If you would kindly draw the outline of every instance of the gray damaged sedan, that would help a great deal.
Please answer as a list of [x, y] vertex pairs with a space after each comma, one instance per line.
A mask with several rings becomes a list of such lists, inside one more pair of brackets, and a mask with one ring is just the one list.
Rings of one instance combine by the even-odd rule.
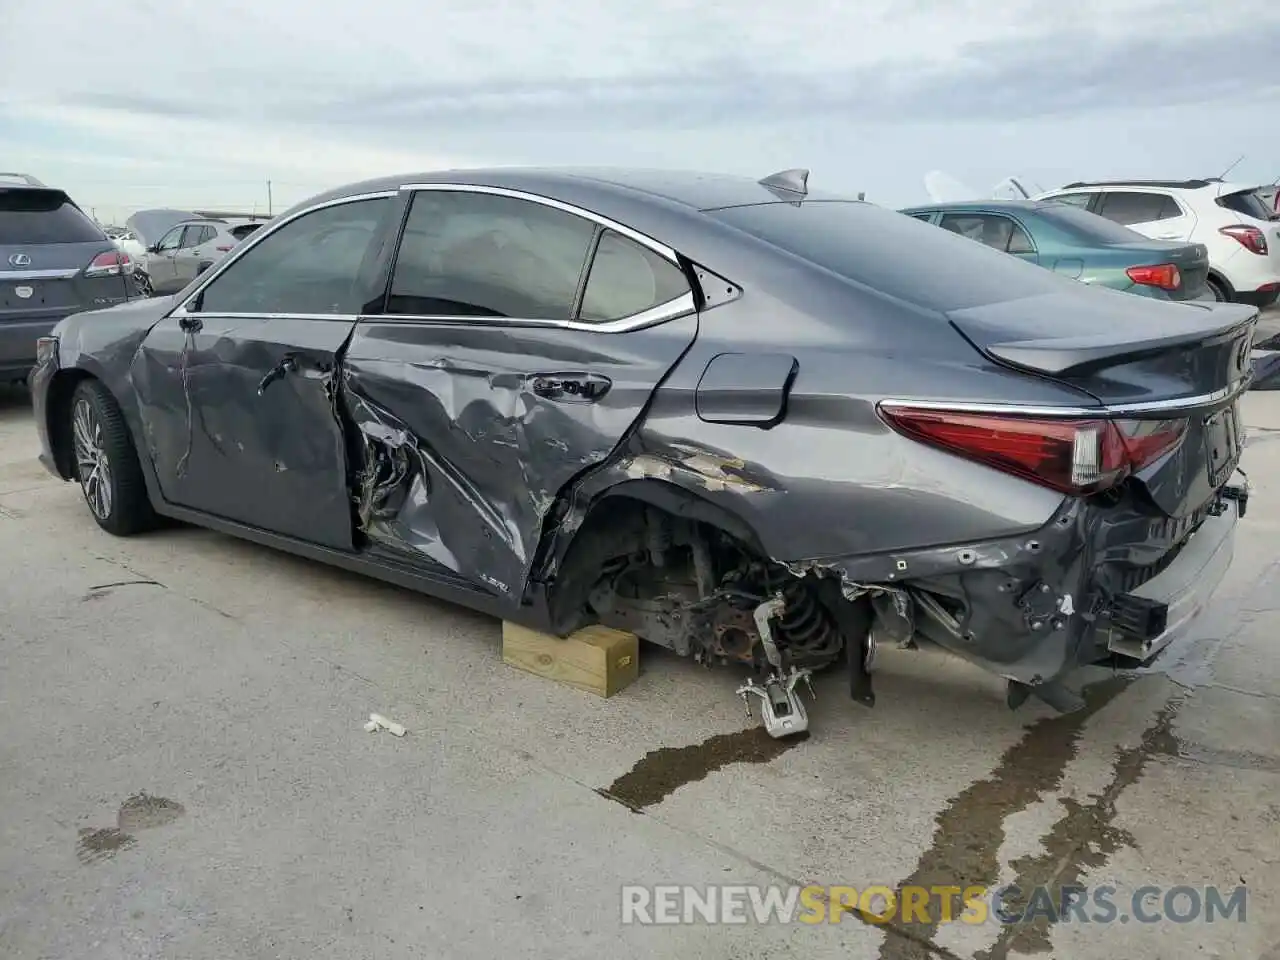
[[1081, 704], [1065, 676], [1078, 665], [1116, 656], [1146, 661], [1186, 631], [1227, 570], [1249, 490], [1237, 468], [1243, 440], [1236, 402], [1249, 383], [1255, 308], [1162, 303], [1088, 287], [875, 205], [810, 191], [805, 170], [760, 179], [653, 171], [502, 169], [394, 177], [355, 184], [312, 198], [264, 227], [176, 296], [76, 314], [40, 342], [32, 384], [45, 466], [78, 483], [99, 526], [125, 536], [172, 517], [364, 573], [562, 636], [593, 621], [624, 629], [693, 659], [752, 669], [739, 692], [776, 737], [805, 730], [804, 682], [813, 671], [842, 664], [854, 700], [870, 705], [876, 646], [931, 641], [1007, 679], [1011, 706], [1034, 694], [1062, 711]]

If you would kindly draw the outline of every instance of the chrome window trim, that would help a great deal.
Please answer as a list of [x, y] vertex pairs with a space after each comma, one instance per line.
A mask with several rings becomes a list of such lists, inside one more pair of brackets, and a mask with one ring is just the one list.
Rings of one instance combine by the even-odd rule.
[[1118, 404], [1100, 404], [1094, 407], [1074, 406], [1040, 406], [1011, 403], [922, 400], [912, 400], [897, 398], [884, 399], [877, 405], [892, 408], [912, 408], [971, 413], [1003, 414], [1055, 418], [1072, 418], [1116, 415], [1173, 412], [1211, 405], [1237, 396], [1246, 389], [1252, 380], [1252, 373], [1226, 387], [1204, 394], [1163, 400]]
[[696, 301], [691, 290], [674, 299], [621, 319], [595, 323], [580, 321], [536, 318], [480, 317], [473, 316], [449, 315], [383, 314], [362, 316], [363, 321], [393, 324], [398, 323], [463, 324], [476, 326], [550, 328], [599, 333], [624, 333], [664, 323], [696, 312]]
[[634, 229], [595, 212], [569, 203], [526, 191], [481, 185], [452, 183], [405, 183], [399, 189], [404, 192], [430, 191], [443, 192], [465, 192], [497, 196], [533, 202], [569, 214], [577, 216], [619, 233], [657, 253], [676, 266], [680, 266], [678, 256], [675, 250]]
[[[387, 190], [338, 198], [310, 206], [288, 217], [259, 228], [222, 260], [168, 316], [187, 315], [193, 303], [210, 284], [269, 235], [309, 213], [349, 203], [395, 197], [400, 193], [422, 191], [475, 193], [528, 201], [580, 217], [643, 245], [683, 271], [675, 250], [623, 224], [584, 208], [525, 191], [471, 184], [441, 183], [405, 183], [397, 190]], [[415, 322], [554, 328], [602, 333], [621, 333], [646, 328], [696, 312], [696, 300], [691, 286], [683, 295], [625, 318], [600, 323], [542, 318], [493, 318], [438, 315], [380, 314], [356, 318], [386, 323]], [[348, 319], [353, 315], [274, 313], [211, 313], [207, 315], [237, 319]]]
[[[274, 232], [311, 213], [345, 204], [377, 199], [394, 199], [399, 191], [385, 190], [371, 193], [346, 196], [315, 204], [286, 217], [271, 221], [251, 233], [248, 239], [237, 244], [235, 248], [202, 278], [198, 285], [168, 316], [183, 315], [190, 312], [188, 308], [197, 297], [224, 272]], [[254, 314], [208, 314], [212, 316], [277, 317], [293, 316], [297, 317], [309, 315], [252, 313]]]

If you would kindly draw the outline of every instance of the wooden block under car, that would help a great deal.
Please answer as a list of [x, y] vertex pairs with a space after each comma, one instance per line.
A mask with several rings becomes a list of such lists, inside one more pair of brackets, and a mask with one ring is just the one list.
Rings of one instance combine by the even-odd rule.
[[608, 698], [631, 684], [638, 676], [638, 639], [634, 634], [598, 625], [585, 627], [564, 638], [542, 633], [504, 620], [502, 652], [503, 661], [522, 670]]

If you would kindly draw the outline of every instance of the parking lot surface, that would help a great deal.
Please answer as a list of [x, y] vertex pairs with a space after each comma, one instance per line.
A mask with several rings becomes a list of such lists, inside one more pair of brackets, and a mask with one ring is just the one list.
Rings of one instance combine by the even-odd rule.
[[[1196, 635], [1137, 675], [1087, 670], [1089, 709], [1061, 717], [1034, 703], [1009, 712], [1000, 681], [936, 652], [883, 652], [872, 711], [851, 704], [837, 676], [820, 681], [807, 741], [769, 742], [745, 720], [734, 670], [707, 670], [645, 646], [640, 681], [607, 701], [504, 667], [498, 623], [452, 606], [195, 528], [176, 528], [125, 541], [100, 532], [76, 488], [43, 473], [25, 394], [0, 392], [0, 605], [0, 957], [237, 960], [241, 958], [670, 958], [1185, 957], [1280, 957], [1280, 395], [1254, 392], [1243, 403], [1251, 435], [1243, 464], [1256, 488], [1228, 577]], [[842, 916], [839, 923], [622, 925], [623, 885], [994, 885], [1111, 884], [1126, 921], [1020, 926]], [[1246, 917], [1128, 923], [1132, 891], [1180, 886], [1248, 889]], [[371, 711], [406, 725], [403, 739], [362, 729]]]

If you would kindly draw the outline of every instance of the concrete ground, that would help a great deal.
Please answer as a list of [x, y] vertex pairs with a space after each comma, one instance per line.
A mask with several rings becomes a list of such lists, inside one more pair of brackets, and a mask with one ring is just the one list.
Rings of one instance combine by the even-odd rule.
[[[851, 705], [835, 677], [819, 683], [810, 739], [787, 744], [761, 738], [744, 719], [733, 671], [709, 671], [645, 647], [640, 681], [606, 701], [506, 668], [499, 659], [499, 624], [466, 611], [209, 532], [184, 527], [125, 541], [98, 531], [75, 486], [50, 479], [38, 465], [30, 409], [21, 393], [0, 394], [0, 668], [0, 957], [209, 960], [404, 958], [839, 958], [1009, 957], [1280, 957], [1280, 394], [1251, 394], [1243, 404], [1252, 433], [1244, 464], [1257, 488], [1229, 575], [1197, 636], [1136, 677], [1091, 670], [1089, 710], [1059, 718], [1032, 704], [1010, 713], [996, 680], [934, 652], [885, 651], [873, 711]], [[1059, 923], [1055, 927], [871, 922], [848, 914], [837, 924], [621, 925], [623, 884], [814, 884], [853, 885], [1112, 884], [1125, 917], [1130, 896], [1143, 885], [1248, 888], [1245, 921]], [[408, 726], [404, 739], [361, 729], [374, 710]]]

